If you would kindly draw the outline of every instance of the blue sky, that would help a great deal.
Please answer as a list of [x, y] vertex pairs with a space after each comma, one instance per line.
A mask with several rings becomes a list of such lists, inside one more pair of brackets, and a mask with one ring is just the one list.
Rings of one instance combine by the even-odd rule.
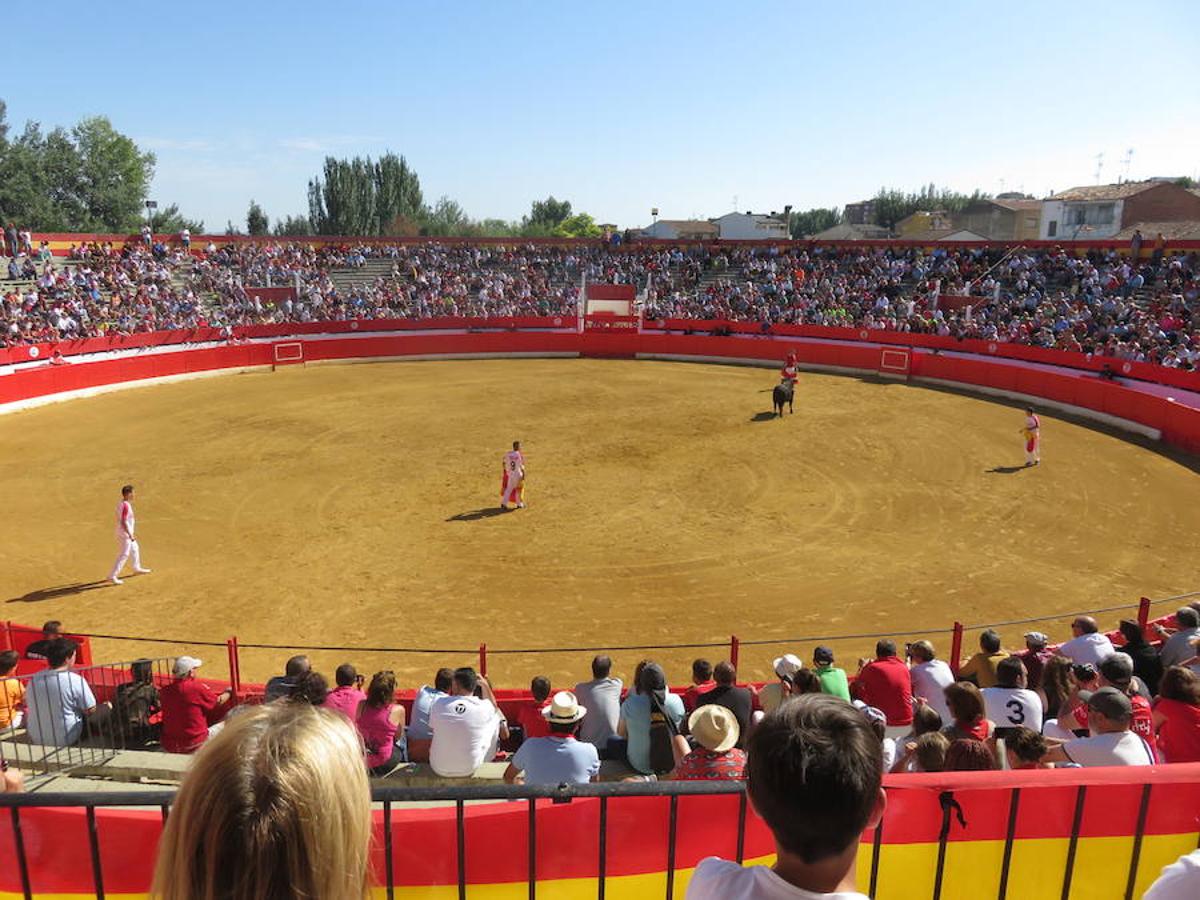
[[446, 4], [222, 2], [202, 4], [57, 4], [51, 25], [5, 41], [5, 78], [0, 86], [11, 126], [32, 118], [49, 127], [100, 113], [159, 157], [152, 195], [221, 231], [229, 218], [242, 225], [251, 196], [273, 217], [306, 211], [305, 186], [327, 155], [403, 153], [419, 173], [427, 200], [448, 194], [474, 217], [517, 218], [549, 193], [622, 227], [648, 224], [652, 206], [667, 218], [719, 215], [733, 208], [760, 210], [836, 205], [870, 196], [883, 185], [909, 189], [931, 181], [962, 190], [1023, 190], [1037, 195], [1095, 181], [1096, 154], [1104, 153], [1103, 181], [1126, 175], [1125, 152], [1134, 149], [1129, 176], [1200, 174], [1200, 63], [1195, 6], [1190, 2], [873, 2], [846, 3], [726, 2], [489, 3], [466, 0]]

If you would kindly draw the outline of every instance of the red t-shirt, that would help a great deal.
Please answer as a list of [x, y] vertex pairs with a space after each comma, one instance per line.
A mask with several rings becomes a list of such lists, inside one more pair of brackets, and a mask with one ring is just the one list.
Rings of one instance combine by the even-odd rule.
[[[1154, 732], [1153, 717], [1150, 702], [1138, 694], [1129, 695], [1132, 708], [1132, 715], [1130, 730], [1142, 737], [1153, 747], [1154, 743]], [[1079, 724], [1081, 729], [1088, 729], [1088, 708], [1086, 704], [1082, 704], [1074, 710], [1074, 715]]]
[[693, 712], [699, 703], [701, 696], [713, 690], [716, 686], [716, 682], [711, 679], [701, 683], [695, 684], [685, 692], [682, 699], [687, 713]]
[[161, 743], [164, 750], [176, 753], [190, 753], [199, 748], [207, 738], [209, 725], [218, 721], [229, 707], [229, 703], [221, 703], [216, 695], [207, 686], [193, 678], [178, 679], [163, 687], [160, 694], [162, 712]]
[[885, 714], [888, 726], [903, 726], [911, 724], [913, 719], [911, 680], [908, 667], [898, 656], [877, 659], [867, 664], [859, 674], [854, 684], [854, 695], [869, 705], [877, 708]]
[[541, 711], [546, 706], [547, 702], [540, 703], [535, 700], [528, 700], [520, 707], [517, 714], [517, 724], [521, 726], [526, 740], [537, 737], [545, 737], [550, 735], [549, 723]]
[[1158, 731], [1158, 745], [1167, 763], [1200, 762], [1200, 707], [1167, 698], [1160, 698], [1155, 709], [1167, 718]]

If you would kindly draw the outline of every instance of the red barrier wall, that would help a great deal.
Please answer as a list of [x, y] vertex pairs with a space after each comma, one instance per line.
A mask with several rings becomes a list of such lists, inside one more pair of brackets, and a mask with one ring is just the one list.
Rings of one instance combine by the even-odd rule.
[[[322, 334], [318, 339], [302, 340], [306, 361], [425, 355], [576, 353], [584, 356], [633, 358], [639, 355], [679, 355], [721, 359], [779, 361], [791, 349], [803, 364], [895, 373], [894, 361], [884, 364], [880, 342], [899, 347], [900, 341], [872, 341], [888, 334], [848, 329], [796, 329], [798, 341], [745, 333], [726, 336], [652, 329], [640, 334], [632, 329], [573, 331], [534, 330], [530, 328], [554, 328], [561, 318], [526, 318], [478, 321], [479, 326], [512, 330], [438, 332], [437, 328], [463, 328], [464, 319], [403, 322], [404, 330], [374, 334], [375, 329], [402, 323], [356, 322], [316, 323], [306, 326], [263, 326], [246, 330], [251, 336]], [[1163, 396], [1163, 388], [1120, 383], [1099, 378], [1088, 369], [1024, 364], [1014, 357], [1003, 361], [987, 354], [941, 353], [926, 351], [923, 347], [909, 357], [909, 375], [1024, 394], [1103, 413], [1159, 430], [1166, 442], [1190, 452], [1200, 452], [1200, 394], [1180, 390], [1173, 396]], [[29, 367], [0, 377], [0, 404], [72, 391], [165, 376], [270, 364], [273, 357], [270, 342], [229, 344], [208, 348], [192, 348], [60, 365]], [[195, 331], [138, 336], [162, 344], [181, 339], [194, 339]], [[1198, 376], [1151, 367], [1160, 378], [1174, 377], [1191, 383]], [[128, 339], [95, 339], [120, 349]], [[354, 333], [369, 326], [371, 334]]]

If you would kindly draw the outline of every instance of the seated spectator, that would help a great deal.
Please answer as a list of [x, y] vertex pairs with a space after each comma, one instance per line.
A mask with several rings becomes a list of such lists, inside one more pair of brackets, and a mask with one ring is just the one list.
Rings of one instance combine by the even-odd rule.
[[737, 717], [725, 706], [715, 703], [705, 703], [696, 709], [688, 719], [688, 730], [696, 746], [691, 750], [685, 737], [677, 736], [675, 744], [676, 761], [673, 770], [664, 777], [669, 780], [703, 781], [720, 780], [745, 780], [746, 753], [736, 746], [740, 740], [741, 732]]
[[23, 682], [13, 675], [19, 661], [18, 653], [13, 650], [0, 651], [0, 729], [20, 727], [24, 716], [25, 688]]
[[621, 679], [611, 676], [612, 661], [608, 656], [598, 655], [592, 659], [592, 680], [575, 685], [575, 694], [579, 703], [589, 711], [580, 724], [577, 736], [579, 740], [592, 744], [599, 750], [601, 758], [606, 758], [608, 741], [616, 735], [620, 711], [621, 693], [623, 685]]
[[162, 749], [173, 753], [193, 753], [203, 745], [211, 735], [220, 730], [222, 719], [232, 706], [232, 691], [227, 689], [218, 695], [195, 678], [195, 671], [203, 663], [194, 657], [182, 656], [176, 659], [172, 667], [173, 681], [161, 689], [162, 720], [160, 730]]
[[700, 701], [701, 696], [716, 687], [716, 683], [713, 678], [713, 665], [706, 659], [695, 659], [692, 665], [692, 685], [684, 692], [683, 699], [685, 710], [688, 714], [694, 710]]
[[792, 696], [810, 693], [824, 693], [822, 682], [816, 672], [807, 668], [800, 668], [792, 678]]
[[121, 745], [127, 749], [143, 747], [158, 738], [158, 726], [152, 720], [157, 718], [162, 709], [159, 694], [154, 682], [153, 661], [146, 659], [135, 661], [131, 666], [131, 681], [118, 685], [114, 694], [112, 720]]
[[1080, 695], [1088, 707], [1089, 737], [1067, 740], [1047, 739], [1048, 748], [1041, 761], [1052, 763], [1073, 763], [1087, 767], [1126, 765], [1153, 765], [1155, 761], [1153, 751], [1145, 741], [1130, 730], [1133, 710], [1128, 696], [1114, 687], [1103, 687], [1091, 692], [1084, 692]]
[[913, 697], [918, 702], [923, 702], [933, 709], [944, 720], [949, 720], [949, 712], [945, 702], [944, 689], [955, 680], [953, 672], [947, 663], [936, 658], [934, 646], [928, 640], [920, 640], [909, 645], [908, 653]]
[[[747, 735], [750, 729], [753, 700], [753, 696], [750, 690], [736, 685], [736, 670], [732, 664], [722, 660], [713, 671], [716, 687], [698, 696], [698, 709], [708, 704], [716, 704], [729, 710], [735, 717], [738, 723], [739, 735]], [[737, 747], [741, 748], [741, 736]]]
[[290, 658], [287, 663], [284, 676], [275, 676], [269, 679], [265, 687], [264, 702], [268, 702], [287, 697], [291, 692], [299, 678], [311, 669], [310, 662], [306, 655], [297, 655]]
[[1197, 653], [1192, 641], [1200, 636], [1200, 614], [1188, 605], [1179, 609], [1176, 613], [1177, 631], [1165, 639], [1159, 652], [1160, 661], [1164, 670], [1172, 666], [1183, 664]]
[[1116, 650], [1129, 656], [1133, 665], [1133, 674], [1142, 681], [1151, 696], [1156, 695], [1163, 670], [1163, 666], [1157, 649], [1146, 640], [1141, 627], [1135, 620], [1120, 620], [1119, 629], [1126, 642]]
[[962, 664], [958, 673], [958, 679], [971, 681], [981, 688], [993, 687], [996, 683], [996, 665], [1009, 655], [1001, 649], [1001, 637], [994, 629], [987, 629], [979, 636], [980, 650]]
[[1073, 671], [1072, 678], [1075, 685], [1075, 690], [1065, 712], [1060, 711], [1058, 726], [1074, 730], [1088, 730], [1088, 708], [1083, 701], [1084, 693], [1100, 687], [1114, 687], [1129, 697], [1132, 709], [1131, 730], [1152, 745], [1154, 732], [1153, 718], [1150, 702], [1144, 694], [1144, 688], [1134, 680], [1132, 661], [1128, 656], [1115, 652], [1101, 662], [1091, 680], [1083, 681]]
[[36, 673], [27, 681], [25, 701], [27, 708], [25, 726], [31, 743], [64, 748], [76, 744], [83, 735], [85, 721], [99, 713], [103, 707], [99, 706], [90, 687], [83, 677], [70, 670], [75, 660], [78, 645], [62, 637], [49, 640], [44, 648], [49, 668]]
[[66, 639], [61, 622], [57, 620], [51, 620], [44, 623], [42, 630], [42, 638], [31, 643], [25, 648], [25, 659], [48, 659], [48, 647], [53, 641], [61, 638]]
[[950, 745], [949, 739], [939, 731], [931, 731], [923, 734], [913, 740], [904, 742], [893, 766], [890, 771], [894, 773], [911, 772], [940, 772], [945, 770], [946, 755]]
[[882, 710], [886, 716], [889, 736], [898, 737], [906, 733], [911, 725], [913, 716], [911, 681], [909, 671], [905, 663], [896, 656], [896, 644], [888, 638], [877, 642], [875, 661], [861, 660], [858, 675], [851, 693], [868, 705]]
[[869, 706], [860, 700], [854, 700], [851, 704], [865, 716], [875, 732], [881, 744], [884, 772], [890, 771], [894, 765], [897, 755], [897, 744], [896, 739], [888, 736], [886, 715], [877, 708]]
[[777, 681], [766, 684], [758, 691], [758, 700], [763, 714], [768, 714], [776, 709], [785, 699], [793, 694], [793, 678], [803, 668], [803, 664], [799, 658], [789, 653], [774, 660], [773, 668], [777, 677]]
[[451, 696], [436, 698], [431, 708], [429, 722], [432, 733], [430, 760], [434, 772], [443, 777], [469, 777], [483, 764], [495, 756], [500, 740], [508, 738], [508, 728], [488, 681], [469, 667], [455, 669]]
[[329, 693], [327, 679], [317, 671], [311, 670], [302, 675], [297, 679], [290, 692], [285, 698], [288, 702], [307, 703], [314, 706], [323, 706]]
[[[915, 753], [917, 744], [923, 735], [936, 732], [940, 733], [943, 727], [943, 719], [937, 711], [927, 704], [918, 701], [914, 710], [914, 718], [911, 732], [895, 741], [895, 753], [896, 757], [902, 757], [906, 751], [910, 754]], [[915, 769], [900, 767], [900, 761], [898, 758], [889, 769], [889, 771], [912, 771]]]
[[361, 900], [369, 895], [369, 864], [373, 825], [370, 792], [357, 735], [344, 717], [302, 704], [272, 704], [251, 709], [238, 716], [197, 755], [182, 783], [160, 841], [151, 897], [161, 900], [293, 898], [328, 898], [332, 900]]
[[886, 801], [881, 787], [882, 765], [880, 744], [863, 716], [842, 700], [821, 693], [794, 698], [763, 719], [748, 740], [747, 791], [751, 803], [775, 836], [777, 860], [773, 866], [741, 866], [712, 856], [700, 862], [687, 889], [686, 900], [739, 900], [743, 898], [836, 898], [840, 900], [868, 900], [856, 891], [858, 847], [864, 830], [880, 822]]
[[1006, 757], [1008, 768], [1012, 770], [1050, 768], [1049, 764], [1042, 762], [1048, 746], [1045, 736], [1027, 727], [1019, 727], [1011, 730], [1004, 740]]
[[1026, 645], [1026, 650], [1015, 655], [1024, 663], [1027, 674], [1027, 688], [1036, 691], [1040, 689], [1045, 665], [1054, 654], [1048, 647], [1049, 640], [1045, 633], [1034, 631], [1023, 634]]
[[951, 741], [962, 739], [985, 741], [992, 739], [995, 729], [994, 723], [986, 717], [986, 707], [980, 690], [971, 682], [955, 682], [946, 688], [944, 692], [951, 721], [942, 730]]
[[351, 721], [355, 720], [359, 704], [366, 699], [366, 694], [361, 689], [363, 680], [351, 663], [342, 663], [335, 671], [336, 687], [326, 695], [322, 706], [341, 714]]
[[1074, 637], [1058, 648], [1058, 653], [1077, 664], [1090, 664], [1097, 667], [1099, 662], [1114, 652], [1114, 648], [1110, 640], [1104, 635], [1099, 633], [1099, 629], [1095, 619], [1089, 616], [1079, 616], [1072, 623], [1071, 627]]
[[1027, 674], [1020, 656], [1010, 656], [1000, 661], [996, 668], [997, 685], [983, 689], [981, 693], [985, 704], [985, 716], [997, 724], [999, 736], [1005, 737], [1010, 730], [1024, 727], [1041, 733], [1043, 714], [1043, 704], [1038, 694], [1027, 688]]
[[973, 739], [956, 739], [951, 741], [944, 760], [944, 771], [985, 771], [998, 768], [991, 748], [987, 742]]
[[534, 785], [578, 784], [596, 780], [600, 770], [599, 755], [594, 745], [576, 740], [575, 736], [580, 723], [588, 713], [571, 692], [561, 691], [555, 694], [553, 700], [541, 713], [548, 724], [549, 733], [544, 736], [526, 739], [514, 755], [503, 776], [506, 783], [522, 783]]
[[373, 676], [363, 699], [356, 710], [355, 723], [366, 750], [366, 765], [371, 775], [377, 777], [386, 777], [406, 761], [403, 746], [405, 708], [395, 701], [396, 681], [392, 671], [380, 671]]
[[638, 691], [628, 696], [622, 704], [618, 726], [618, 735], [627, 739], [627, 757], [629, 765], [638, 772], [646, 775], [664, 774], [673, 768], [673, 737], [680, 733], [685, 714], [683, 701], [679, 696], [668, 691], [665, 673], [656, 663], [648, 662], [642, 667], [638, 683]]
[[1044, 702], [1043, 711], [1043, 722], [1056, 718], [1068, 702], [1072, 691], [1071, 674], [1073, 663], [1066, 657], [1056, 654], [1047, 661], [1043, 670], [1042, 684], [1039, 693]]
[[429, 726], [430, 714], [434, 702], [439, 698], [448, 696], [453, 686], [454, 670], [447, 668], [441, 668], [436, 672], [433, 686], [422, 685], [415, 696], [412, 708], [412, 721], [406, 729], [408, 756], [409, 760], [415, 762], [428, 762], [432, 740], [432, 732]]
[[844, 669], [834, 667], [834, 654], [830, 647], [823, 646], [817, 646], [813, 653], [814, 671], [820, 682], [822, 692], [838, 697], [849, 702], [851, 698], [847, 676]]
[[551, 689], [551, 681], [545, 676], [535, 676], [531, 682], [530, 690], [532, 699], [521, 703], [517, 709], [516, 724], [520, 726], [525, 739], [548, 736], [550, 732], [549, 724], [543, 710], [549, 706], [549, 697]]
[[1171, 666], [1164, 674], [1161, 682], [1159, 697], [1153, 708], [1153, 719], [1157, 732], [1158, 746], [1166, 763], [1200, 762], [1200, 676], [1191, 670], [1182, 666]]

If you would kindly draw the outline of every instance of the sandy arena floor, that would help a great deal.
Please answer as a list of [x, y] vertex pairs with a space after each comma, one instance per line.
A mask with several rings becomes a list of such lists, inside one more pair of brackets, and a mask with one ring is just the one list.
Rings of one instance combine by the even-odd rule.
[[[1072, 611], [1200, 588], [1195, 551], [1200, 478], [1194, 469], [1130, 440], [1043, 415], [1044, 465], [1024, 471], [1018, 408], [947, 392], [843, 377], [804, 375], [794, 416], [764, 421], [774, 375], [759, 369], [662, 363], [562, 360], [324, 365], [134, 389], [0, 417], [0, 464], [8, 491], [0, 541], [7, 600], [0, 617], [31, 624], [58, 617], [79, 631], [182, 639], [375, 647], [504, 648], [604, 646], [911, 631]], [[151, 574], [112, 588], [101, 584], [115, 549], [112, 521], [122, 482], [135, 482], [140, 539]], [[470, 663], [473, 654], [312, 653], [322, 672], [349, 658], [364, 671], [393, 668], [406, 687], [428, 681], [437, 665]], [[545, 655], [491, 655], [493, 681], [514, 687], [540, 672], [565, 685], [586, 675], [589, 652]], [[525, 511], [496, 515], [500, 458], [515, 437], [524, 441], [529, 474]], [[626, 677], [641, 656], [660, 658], [673, 682], [686, 684], [692, 657], [724, 658], [723, 651], [614, 652], [618, 673]], [[813, 643], [743, 648], [742, 675], [766, 678], [772, 657], [787, 648], [811, 659]], [[101, 659], [182, 652], [186, 646], [101, 641]], [[259, 679], [279, 669], [288, 652], [245, 651], [243, 677]], [[874, 640], [830, 641], [848, 669]], [[215, 677], [226, 672], [224, 648], [191, 647]], [[1001, 629], [1007, 646], [1019, 646], [1023, 627]]]

